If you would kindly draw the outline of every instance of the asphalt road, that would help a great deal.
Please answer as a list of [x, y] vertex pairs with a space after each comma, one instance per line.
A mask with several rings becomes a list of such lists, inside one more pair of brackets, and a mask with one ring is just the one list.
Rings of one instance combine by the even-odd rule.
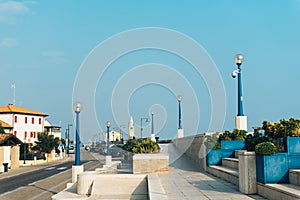
[[[26, 200], [47, 200], [52, 198], [50, 197], [66, 188], [66, 184], [71, 182], [72, 172], [71, 168], [74, 163], [74, 159], [72, 157], [70, 160], [65, 162], [54, 165], [44, 166], [39, 169], [29, 172], [24, 173], [10, 177], [0, 179], [0, 200], [15, 200], [19, 199]], [[102, 166], [99, 157], [85, 151], [81, 151], [81, 155], [82, 159], [80, 163], [84, 165], [84, 171], [93, 170]]]
[[7, 178], [0, 180], [0, 194], [2, 194], [6, 192], [14, 190], [20, 187], [25, 186], [29, 184], [54, 175], [61, 172], [65, 171], [71, 168], [74, 163], [74, 161], [70, 161], [60, 164], [47, 167], [34, 171], [21, 174], [20, 175]]

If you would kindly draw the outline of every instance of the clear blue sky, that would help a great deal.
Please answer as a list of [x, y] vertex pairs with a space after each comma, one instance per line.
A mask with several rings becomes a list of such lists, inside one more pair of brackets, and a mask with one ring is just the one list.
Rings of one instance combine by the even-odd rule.
[[[212, 131], [232, 130], [235, 125], [235, 116], [237, 112], [237, 80], [230, 76], [235, 67], [233, 58], [236, 53], [243, 53], [245, 60], [243, 64], [244, 113], [248, 116], [248, 131], [253, 126], [260, 126], [263, 120], [276, 121], [282, 118], [300, 118], [299, 100], [300, 96], [300, 67], [298, 59], [300, 55], [300, 0], [290, 0], [240, 1], [236, 0], [178, 1], [110, 1], [91, 0], [87, 1], [54, 0], [52, 1], [0, 1], [0, 67], [1, 71], [0, 88], [1, 93], [0, 106], [13, 102], [13, 92], [10, 84], [16, 84], [16, 105], [21, 106], [49, 114], [49, 120], [55, 125], [61, 124], [63, 134], [68, 123], [74, 124], [72, 107], [74, 86], [81, 68], [91, 51], [101, 43], [125, 31], [147, 27], [155, 27], [175, 31], [188, 37], [203, 47], [217, 68], [223, 84], [226, 97], [225, 105], [226, 109], [224, 125], [221, 129]], [[155, 111], [155, 131], [162, 138], [172, 138], [176, 136], [177, 122], [177, 101], [174, 92], [182, 93], [183, 125], [186, 136], [210, 130], [209, 123], [215, 119], [211, 119], [212, 102], [209, 88], [214, 86], [208, 85], [192, 66], [178, 55], [157, 49], [140, 49], [119, 57], [107, 67], [104, 73], [98, 76], [99, 80], [90, 84], [96, 87], [94, 92], [95, 110], [98, 124], [88, 124], [87, 114], [82, 111], [81, 136], [84, 142], [100, 137], [105, 129], [105, 121], [112, 121], [113, 127], [120, 125], [127, 125], [131, 114], [137, 126], [136, 134], [139, 136], [140, 117], [149, 117], [150, 109]], [[149, 123], [144, 132], [145, 136], [149, 136], [150, 128]], [[121, 94], [125, 89], [131, 90], [131, 94]], [[103, 59], [99, 55], [99, 66]], [[107, 46], [107, 53], [113, 49]], [[157, 76], [150, 73], [157, 70]], [[187, 90], [192, 93], [183, 95]], [[76, 95], [76, 101], [81, 99]], [[181, 45], [179, 40], [177, 47]], [[119, 47], [118, 43], [113, 47]], [[176, 39], [173, 44], [177, 44]]]

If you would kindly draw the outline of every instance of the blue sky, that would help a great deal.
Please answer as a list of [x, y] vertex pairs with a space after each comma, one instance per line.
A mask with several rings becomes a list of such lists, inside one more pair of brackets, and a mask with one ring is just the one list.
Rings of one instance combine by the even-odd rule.
[[[261, 125], [263, 120], [276, 121], [282, 118], [299, 118], [300, 112], [299, 102], [300, 68], [298, 61], [300, 50], [300, 0], [237, 1], [233, 0], [188, 1], [184, 2], [168, 1], [102, 1], [92, 0], [86, 1], [56, 0], [52, 1], [0, 1], [0, 66], [1, 72], [0, 89], [1, 93], [0, 106], [13, 102], [13, 94], [11, 84], [16, 84], [16, 105], [47, 113], [51, 122], [56, 125], [61, 124], [63, 134], [68, 123], [73, 123], [72, 99], [80, 101], [80, 95], [74, 97], [73, 92], [82, 69], [92, 51], [109, 39], [130, 30], [154, 27], [174, 31], [184, 35], [196, 42], [204, 49], [218, 70], [218, 74], [212, 74], [211, 76], [221, 77], [226, 97], [225, 102], [226, 111], [222, 130], [213, 130], [209, 126], [210, 122], [218, 119], [211, 119], [212, 97], [209, 88], [214, 86], [208, 85], [203, 74], [199, 73], [182, 57], [171, 52], [147, 48], [130, 52], [115, 59], [98, 78], [97, 82], [90, 83], [86, 80], [87, 85], [95, 85], [96, 89], [91, 92], [95, 100], [94, 111], [98, 124], [89, 124], [89, 113], [84, 114], [86, 105], [83, 105], [81, 128], [81, 136], [84, 141], [94, 140], [104, 134], [106, 121], [112, 121], [113, 127], [127, 124], [131, 114], [137, 126], [136, 134], [139, 135], [140, 117], [150, 117], [149, 112], [155, 110], [155, 132], [162, 138], [172, 138], [176, 136], [177, 122], [177, 107], [176, 92], [182, 93], [183, 125], [186, 135], [193, 135], [197, 132], [230, 130], [234, 129], [237, 110], [237, 81], [230, 76], [235, 67], [233, 58], [236, 53], [243, 53], [245, 60], [242, 66], [243, 74], [244, 111], [248, 118], [248, 130], [251, 131], [251, 127]], [[150, 133], [150, 124], [148, 123], [144, 131], [145, 136]], [[132, 93], [122, 95], [125, 89], [132, 89]], [[174, 46], [180, 46], [180, 41], [174, 40]], [[157, 75], [150, 74], [157, 69]], [[114, 48], [107, 47], [108, 52]], [[100, 54], [99, 63], [103, 60]], [[115, 47], [122, 47], [119, 43]], [[164, 86], [162, 80], [167, 81]], [[126, 113], [119, 111], [125, 109]]]

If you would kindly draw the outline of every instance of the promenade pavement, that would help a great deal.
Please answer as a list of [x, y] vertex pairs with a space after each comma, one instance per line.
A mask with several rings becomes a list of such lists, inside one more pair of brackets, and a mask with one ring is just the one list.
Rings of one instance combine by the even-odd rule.
[[159, 173], [159, 177], [162, 185], [166, 193], [169, 200], [183, 199], [185, 200], [189, 199], [190, 200], [204, 200], [208, 199], [213, 200], [248, 200], [255, 199], [259, 200], [266, 199], [258, 195], [244, 195], [238, 191], [238, 187], [232, 184], [215, 177], [209, 174], [201, 172], [194, 161], [184, 154], [182, 156], [176, 149], [172, 143], [167, 146], [163, 146], [163, 151], [169, 150], [168, 151], [170, 158], [170, 171], [166, 173]]
[[[185, 200], [204, 200], [208, 199], [215, 200], [249, 200], [254, 199], [261, 200], [265, 198], [255, 195], [247, 195], [241, 194], [238, 190], [237, 186], [222, 180], [211, 175], [206, 173], [200, 172], [197, 165], [194, 161], [184, 154], [181, 155], [176, 149], [172, 143], [171, 144], [163, 145], [162, 151], [168, 151], [170, 158], [170, 171], [163, 173], [158, 173], [159, 178], [162, 185], [166, 193], [169, 200], [178, 200], [176, 199]], [[40, 169], [46, 166], [51, 166], [63, 162], [73, 158], [65, 158], [67, 159], [58, 160], [51, 162], [43, 164], [30, 166], [21, 166], [20, 168], [11, 170], [7, 172], [0, 174], [0, 179]]]

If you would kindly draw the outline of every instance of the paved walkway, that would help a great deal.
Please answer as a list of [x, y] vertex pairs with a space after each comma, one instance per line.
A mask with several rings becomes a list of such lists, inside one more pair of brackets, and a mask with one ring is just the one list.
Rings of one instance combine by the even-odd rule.
[[160, 180], [164, 189], [167, 193], [168, 199], [173, 200], [177, 199], [184, 200], [188, 199], [192, 200], [199, 199], [203, 200], [207, 199], [216, 200], [232, 200], [265, 199], [257, 195], [248, 196], [248, 195], [241, 194], [238, 190], [237, 186], [227, 182], [208, 174], [200, 172], [197, 168], [197, 164], [184, 154], [180, 156], [173, 144], [169, 144], [168, 149], [171, 162], [172, 161], [169, 173], [159, 173]]

